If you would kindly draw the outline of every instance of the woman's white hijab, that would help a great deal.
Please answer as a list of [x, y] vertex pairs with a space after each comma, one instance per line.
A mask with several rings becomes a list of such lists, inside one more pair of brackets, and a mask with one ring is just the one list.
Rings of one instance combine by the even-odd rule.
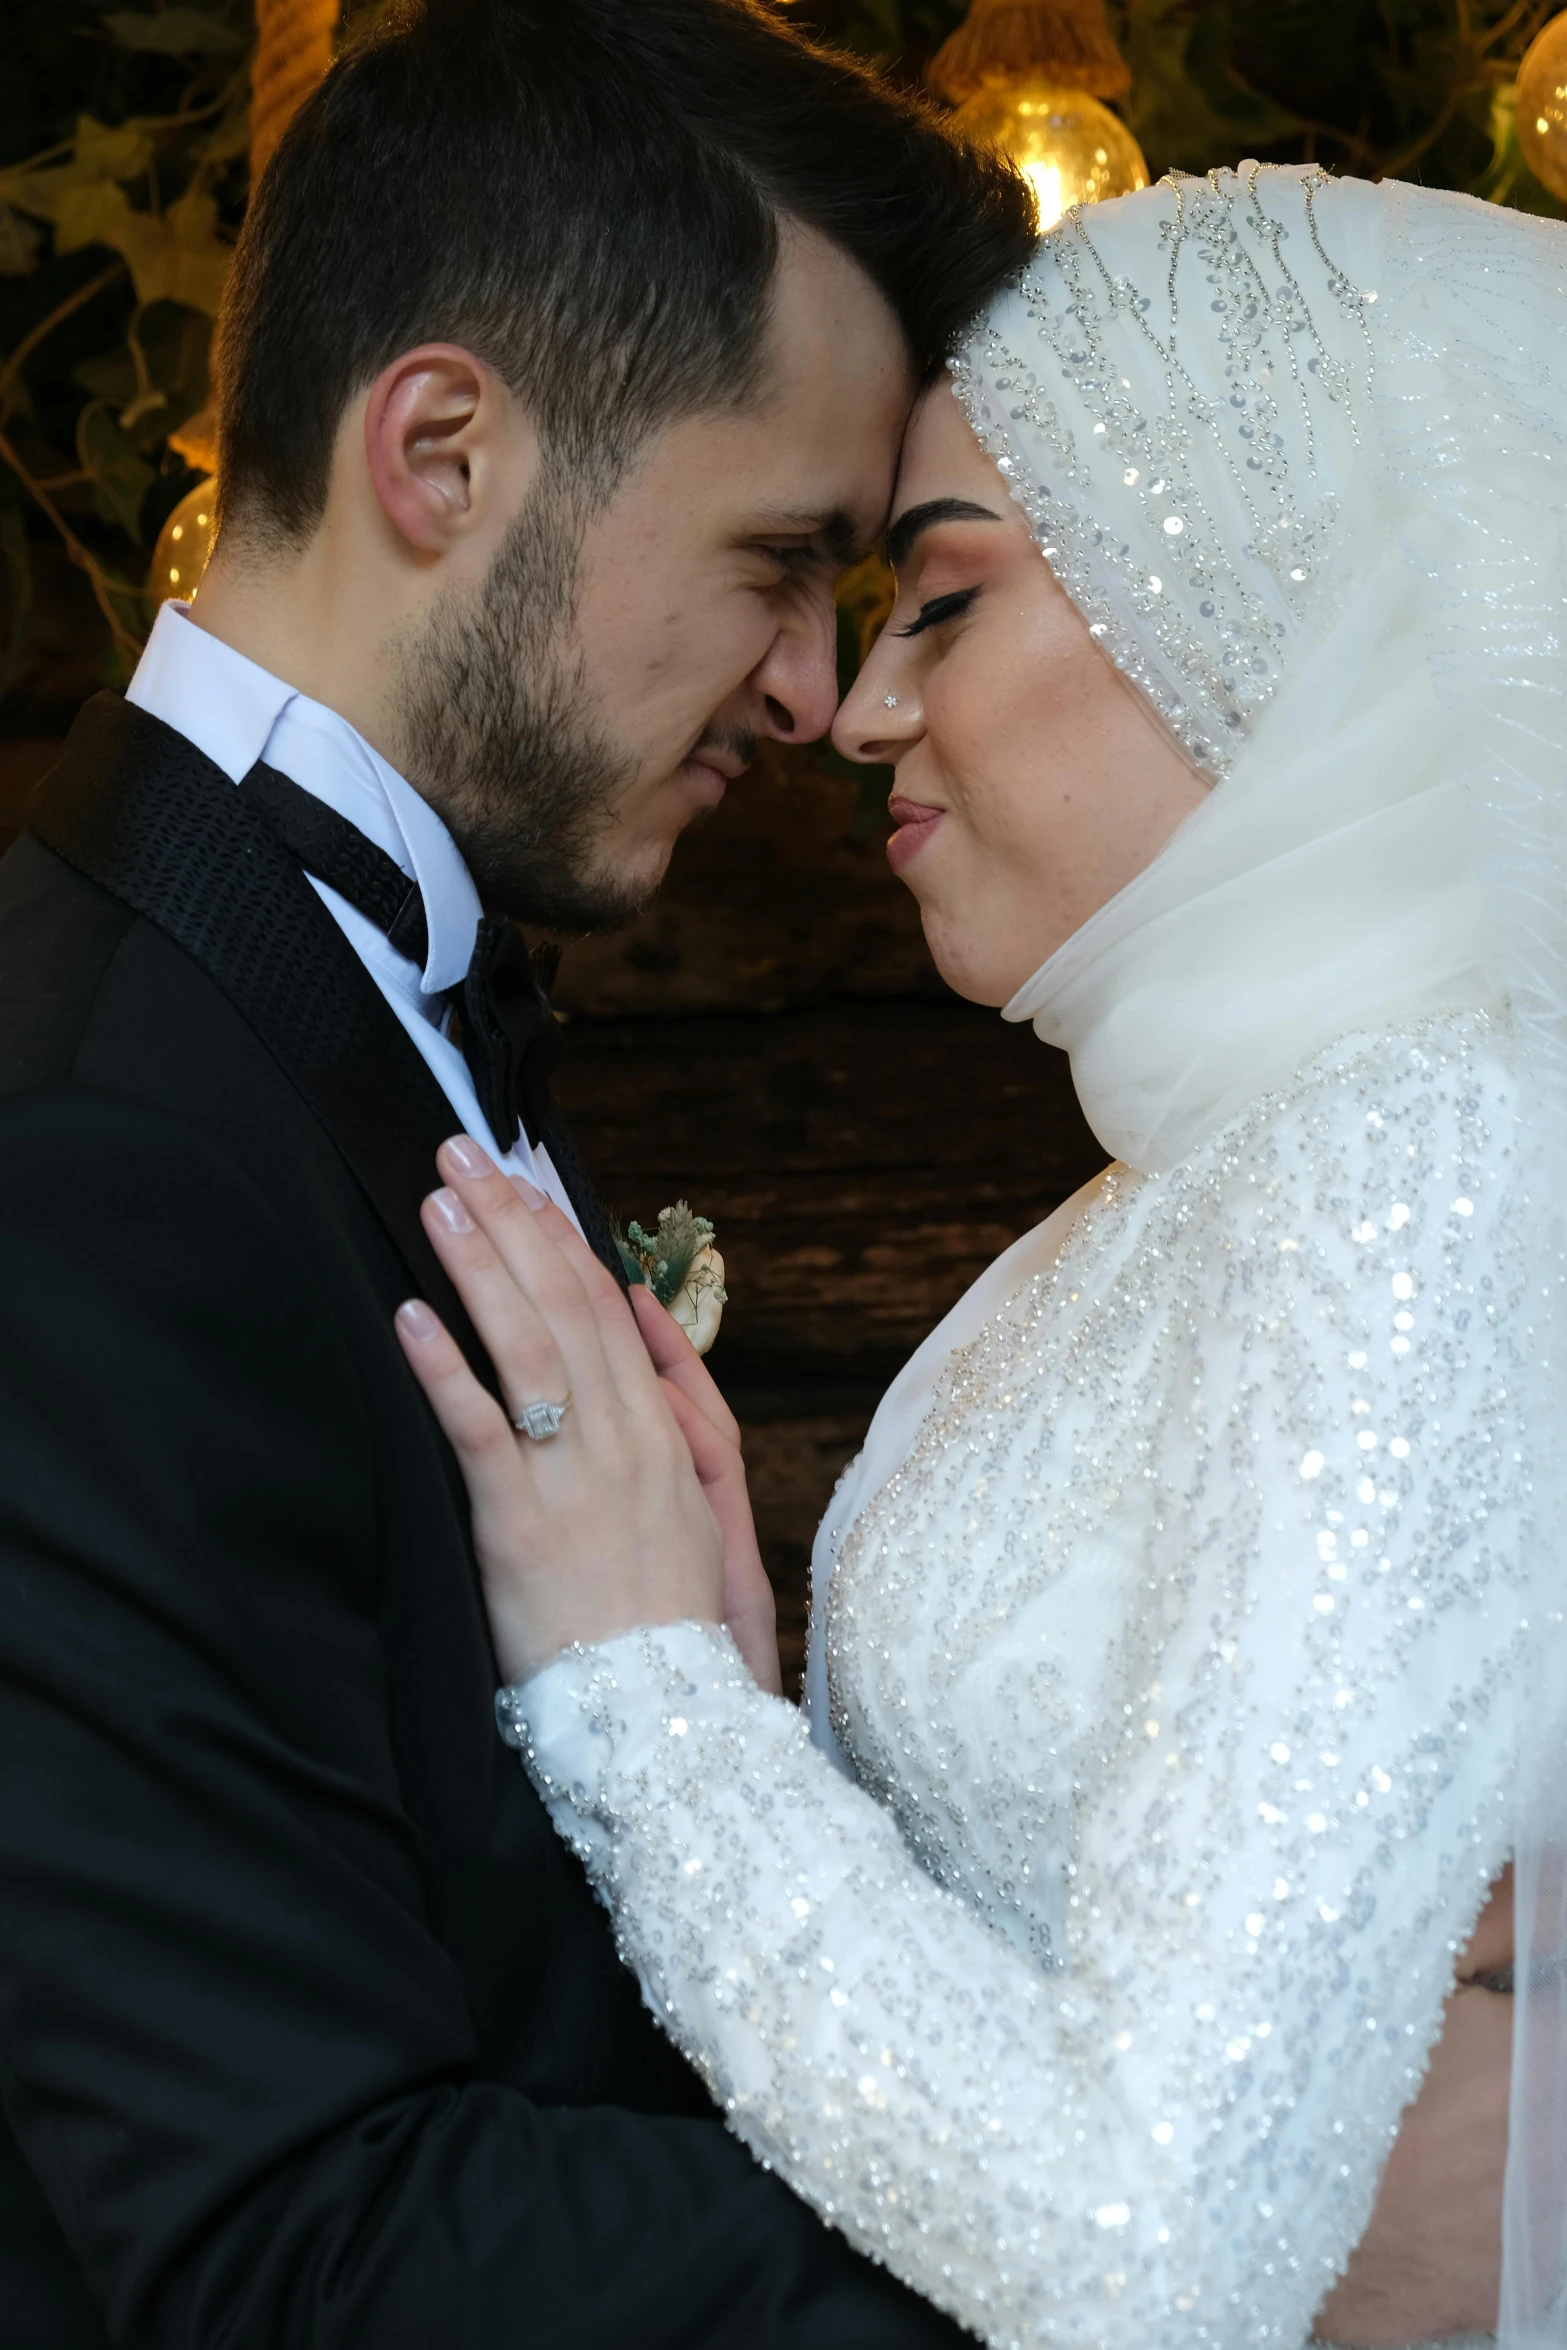
[[1501, 2339], [1510, 2349], [1567, 2341], [1567, 1477], [1567, 472], [1567, 230], [1456, 197], [1248, 166], [1163, 186], [1066, 222], [973, 340], [957, 371], [960, 398], [1057, 572], [1113, 660], [1141, 688], [1215, 788], [1157, 861], [1036, 973], [1005, 1012], [1069, 1052], [1083, 1107], [1109, 1151], [1149, 1173], [1169, 1168], [1328, 1042], [1454, 1008], [1485, 1005], [1514, 1027], [1525, 1106], [1519, 1136], [1537, 1218], [1536, 1601], [1540, 1666], [1525, 1720], [1486, 1728], [1518, 1739], [1518, 1978]]
[[[1535, 1581], [1539, 1673], [1521, 1719], [1485, 1727], [1518, 1743], [1518, 1974], [1501, 2339], [1507, 2350], [1567, 2343], [1567, 1884], [1567, 422], [1567, 229], [1448, 195], [1248, 165], [1201, 180], [1181, 178], [1066, 220], [981, 325], [954, 370], [960, 400], [1094, 634], [1215, 787], [1153, 865], [1063, 947], [1005, 1009], [1069, 1052], [1084, 1110], [1109, 1152], [1149, 1174], [1170, 1168], [1329, 1042], [1453, 1009], [1483, 1005], [1514, 1031], [1524, 1107], [1518, 1137], [1536, 1217]], [[824, 1527], [815, 1559], [817, 1617], [841, 1533], [906, 1449], [943, 1355], [1031, 1269], [1049, 1228], [1004, 1258], [899, 1378]], [[812, 1658], [813, 1713], [824, 1716], [820, 1649]]]

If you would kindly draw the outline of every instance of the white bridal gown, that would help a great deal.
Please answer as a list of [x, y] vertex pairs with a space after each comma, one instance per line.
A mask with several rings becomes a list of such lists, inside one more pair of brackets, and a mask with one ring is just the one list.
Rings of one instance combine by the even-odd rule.
[[[1008, 1010], [1068, 1049], [1090, 1118], [1122, 1162], [991, 1270], [897, 1382], [817, 1550], [815, 1728], [753, 1686], [721, 1631], [677, 1624], [568, 1654], [501, 1700], [501, 1718], [614, 1916], [625, 1958], [745, 2141], [850, 2238], [991, 2343], [1077, 2350], [1297, 2350], [1358, 2238], [1487, 1888], [1517, 1845], [1521, 1744], [1541, 1648], [1561, 1657], [1560, 1546], [1540, 1537], [1540, 1370], [1552, 1333], [1529, 1137], [1540, 1080], [1498, 929], [1474, 797], [1495, 734], [1483, 693], [1446, 692], [1429, 644], [1442, 614], [1407, 452], [1425, 442], [1442, 303], [1481, 306], [1519, 225], [1403, 193], [1246, 172], [1130, 199], [1058, 234], [970, 346], [959, 388], [1070, 592], [1217, 787], [1156, 864], [1062, 951]], [[1505, 659], [1561, 712], [1560, 645], [1539, 630]], [[1485, 569], [1449, 510], [1441, 561]], [[1151, 562], [1181, 569], [1177, 610]]]

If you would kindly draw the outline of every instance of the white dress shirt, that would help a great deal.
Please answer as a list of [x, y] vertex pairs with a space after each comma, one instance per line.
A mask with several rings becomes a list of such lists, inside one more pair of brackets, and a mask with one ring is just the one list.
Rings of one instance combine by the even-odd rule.
[[[419, 887], [427, 920], [428, 950], [424, 969], [396, 951], [381, 931], [334, 890], [311, 875], [307, 878], [427, 1064], [453, 1110], [453, 1127], [477, 1139], [505, 1173], [525, 1176], [578, 1220], [546, 1149], [533, 1149], [522, 1131], [512, 1152], [503, 1154], [483, 1114], [463, 1054], [445, 1032], [449, 1011], [441, 999], [468, 971], [481, 915], [479, 895], [459, 851], [440, 817], [340, 714], [304, 696], [191, 621], [188, 604], [164, 602], [127, 693], [127, 700], [179, 731], [237, 784], [260, 759], [338, 812], [393, 859]], [[430, 1187], [439, 1180], [432, 1162]]]

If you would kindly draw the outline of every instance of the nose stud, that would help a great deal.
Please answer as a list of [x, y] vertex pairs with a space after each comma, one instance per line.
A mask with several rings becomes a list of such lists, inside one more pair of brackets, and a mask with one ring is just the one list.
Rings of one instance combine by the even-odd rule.
[[885, 705], [889, 710], [897, 708], [899, 698], [895, 695], [889, 695], [885, 697]]

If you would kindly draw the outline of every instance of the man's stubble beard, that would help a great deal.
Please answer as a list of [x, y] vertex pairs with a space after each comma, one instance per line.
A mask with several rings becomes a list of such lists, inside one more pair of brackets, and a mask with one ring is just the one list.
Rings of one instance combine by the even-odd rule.
[[655, 893], [657, 883], [635, 884], [609, 867], [602, 848], [618, 802], [636, 776], [637, 758], [614, 744], [597, 721], [584, 655], [571, 652], [584, 529], [579, 509], [559, 484], [546, 479], [536, 487], [511, 526], [477, 598], [444, 601], [409, 647], [398, 696], [397, 721], [408, 779], [444, 819], [488, 909], [567, 936], [617, 929], [635, 920]]

